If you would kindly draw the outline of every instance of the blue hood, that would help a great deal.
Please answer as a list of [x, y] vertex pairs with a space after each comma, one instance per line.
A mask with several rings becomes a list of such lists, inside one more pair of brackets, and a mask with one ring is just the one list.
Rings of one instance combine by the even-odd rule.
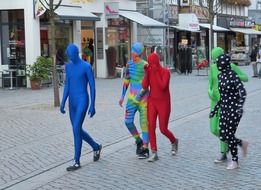
[[74, 44], [69, 44], [67, 48], [66, 53], [68, 57], [71, 61], [75, 63], [79, 61], [80, 59], [79, 55], [79, 51], [78, 47]]

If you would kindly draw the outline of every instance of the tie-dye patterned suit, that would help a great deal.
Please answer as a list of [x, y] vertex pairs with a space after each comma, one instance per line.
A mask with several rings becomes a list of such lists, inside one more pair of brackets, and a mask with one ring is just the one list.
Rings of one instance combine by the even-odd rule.
[[142, 84], [141, 84], [144, 77], [144, 65], [148, 63], [144, 60], [140, 60], [138, 63], [134, 63], [131, 59], [126, 66], [126, 70], [122, 93], [121, 99], [123, 100], [127, 91], [129, 84], [130, 86], [127, 103], [126, 106], [125, 119], [125, 123], [129, 131], [138, 143], [141, 139], [139, 133], [134, 123], [135, 112], [139, 111], [140, 125], [142, 133], [142, 139], [144, 144], [148, 144], [148, 132], [147, 111], [147, 104], [148, 92], [143, 93], [143, 94], [139, 102], [135, 101], [135, 98], [139, 93], [142, 89]]

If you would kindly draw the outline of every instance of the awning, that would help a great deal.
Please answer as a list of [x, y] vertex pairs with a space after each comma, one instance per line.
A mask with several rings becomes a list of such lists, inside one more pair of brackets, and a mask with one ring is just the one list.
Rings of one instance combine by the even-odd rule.
[[[217, 32], [228, 31], [230, 30], [227, 29], [216, 25], [212, 25], [212, 29]], [[206, 23], [200, 23], [199, 25], [204, 28], [210, 29], [210, 24]]]
[[100, 19], [99, 17], [95, 15], [81, 7], [77, 6], [78, 7], [70, 6], [59, 6], [55, 11], [55, 12], [61, 19], [68, 20], [84, 20], [99, 21]]
[[120, 17], [121, 16], [122, 16], [139, 24], [145, 27], [159, 28], [163, 28], [167, 27], [167, 25], [151, 18], [140, 13], [136, 11], [119, 10]]
[[196, 30], [189, 28], [187, 28], [179, 26], [171, 26], [169, 27], [175, 28], [182, 31], [196, 32], [202, 32], [200, 30]]
[[246, 34], [261, 35], [261, 31], [258, 31], [251, 28], [230, 28], [231, 31], [242, 33]]

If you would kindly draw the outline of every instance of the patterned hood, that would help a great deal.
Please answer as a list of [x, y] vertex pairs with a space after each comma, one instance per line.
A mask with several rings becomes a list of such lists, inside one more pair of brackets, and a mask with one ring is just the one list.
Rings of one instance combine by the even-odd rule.
[[227, 70], [231, 70], [230, 61], [230, 56], [226, 55], [227, 54], [223, 54], [221, 55], [216, 59], [216, 63], [219, 71], [224, 72], [229, 71]]

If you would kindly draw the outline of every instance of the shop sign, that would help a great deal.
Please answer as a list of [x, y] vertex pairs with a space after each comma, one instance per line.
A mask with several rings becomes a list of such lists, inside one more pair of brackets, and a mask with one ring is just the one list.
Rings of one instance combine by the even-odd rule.
[[169, 5], [178, 5], [178, 0], [166, 0], [166, 4]]
[[46, 10], [45, 6], [43, 6], [42, 2], [39, 1], [41, 0], [35, 0], [34, 3], [34, 13], [35, 17], [39, 17], [44, 14]]
[[183, 14], [179, 14], [179, 26], [185, 28], [187, 28], [191, 30], [199, 30], [199, 23], [198, 19], [196, 15], [192, 13], [181, 13]]
[[229, 26], [232, 27], [245, 27], [245, 21], [244, 20], [240, 20], [232, 18], [231, 18], [229, 22]]
[[163, 38], [161, 37], [149, 36], [151, 37], [146, 38], [146, 40], [144, 40], [144, 44], [148, 45], [149, 44], [155, 44], [153, 45], [158, 44], [163, 44]]
[[104, 8], [105, 16], [107, 19], [115, 18], [119, 18], [119, 2], [105, 2], [104, 4]]
[[104, 54], [103, 39], [103, 28], [101, 27], [97, 27], [97, 59], [104, 59]]
[[249, 27], [253, 28], [255, 26], [255, 22], [253, 20], [247, 19], [245, 21], [245, 27]]

